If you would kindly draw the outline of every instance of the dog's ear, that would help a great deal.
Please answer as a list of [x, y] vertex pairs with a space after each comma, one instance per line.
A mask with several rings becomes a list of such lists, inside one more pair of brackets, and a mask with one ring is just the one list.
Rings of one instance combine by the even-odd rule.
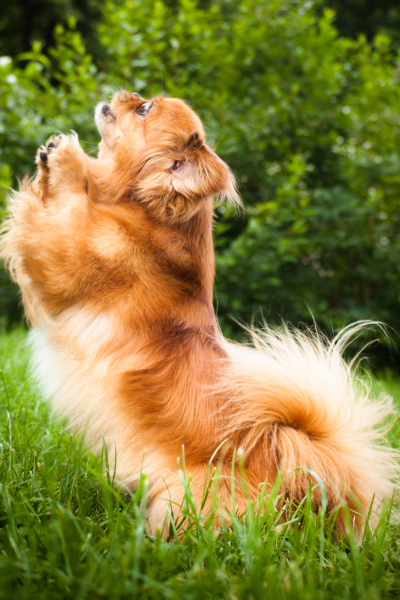
[[229, 168], [205, 142], [197, 131], [193, 131], [187, 140], [182, 152], [175, 158], [171, 167], [172, 183], [174, 189], [189, 200], [199, 200], [210, 195], [218, 196], [220, 200], [225, 200], [235, 205], [240, 205], [240, 199], [237, 191], [235, 178]]
[[135, 169], [133, 191], [135, 198], [150, 206], [154, 213], [171, 221], [186, 220], [197, 213], [202, 204], [202, 200], [214, 196], [220, 201], [225, 200], [236, 206], [240, 206], [241, 202], [237, 191], [235, 178], [229, 168], [205, 142], [197, 131], [193, 131], [188, 137], [174, 135], [168, 143], [159, 144], [155, 143], [146, 149]]

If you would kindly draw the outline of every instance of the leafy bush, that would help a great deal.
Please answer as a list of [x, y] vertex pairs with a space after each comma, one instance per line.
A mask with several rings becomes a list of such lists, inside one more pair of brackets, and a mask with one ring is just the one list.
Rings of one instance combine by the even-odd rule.
[[294, 322], [311, 322], [310, 311], [324, 328], [340, 327], [344, 322], [361, 318], [381, 319], [400, 332], [399, 142], [400, 132], [400, 56], [392, 56], [389, 38], [379, 35], [370, 46], [363, 36], [356, 40], [340, 38], [332, 24], [334, 13], [326, 9], [321, 17], [318, 3], [295, 0], [214, 0], [202, 8], [192, 0], [183, 0], [171, 6], [168, 0], [151, 3], [140, 0], [110, 0], [105, 2], [98, 38], [107, 51], [108, 73], [100, 71], [86, 51], [71, 19], [67, 31], [58, 26], [50, 59], [42, 55], [40, 43], [15, 63], [0, 58], [0, 85], [3, 110], [0, 119], [0, 173], [6, 183], [30, 169], [36, 148], [53, 131], [76, 129], [90, 150], [96, 138], [90, 107], [115, 89], [114, 82], [149, 97], [160, 92], [187, 99], [202, 116], [212, 143], [238, 176], [246, 210], [237, 220], [225, 207], [218, 208], [215, 235], [217, 254], [217, 293], [219, 313], [226, 333], [236, 335], [238, 330], [229, 315], [248, 322], [259, 306], [270, 320], [284, 316]]

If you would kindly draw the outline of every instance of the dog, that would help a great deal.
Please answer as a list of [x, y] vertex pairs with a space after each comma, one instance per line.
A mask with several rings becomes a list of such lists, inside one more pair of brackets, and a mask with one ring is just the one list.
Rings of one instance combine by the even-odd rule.
[[33, 371], [53, 409], [83, 435], [98, 453], [105, 441], [111, 459], [115, 455], [118, 481], [134, 491], [144, 472], [148, 487], [147, 518], [149, 533], [165, 535], [167, 521], [181, 512], [184, 495], [180, 474], [183, 447], [185, 467], [198, 510], [208, 515], [212, 509], [210, 496], [204, 501], [203, 489], [212, 483], [228, 520], [233, 510], [242, 515], [255, 502], [263, 484], [269, 489], [277, 481], [280, 501], [296, 508], [311, 491], [313, 509], [317, 513], [326, 497], [328, 514], [334, 514], [336, 531], [347, 533], [345, 504], [356, 532], [361, 533], [372, 502], [371, 527], [377, 522], [379, 505], [392, 496], [397, 476], [397, 452], [384, 443], [385, 418], [394, 413], [390, 397], [372, 401], [341, 355], [356, 326], [348, 328], [329, 344], [320, 334], [284, 328], [253, 331], [253, 345], [228, 342], [220, 332], [213, 307], [214, 258], [212, 224], [215, 198], [238, 206], [240, 202], [233, 174], [206, 142], [201, 120], [183, 100], [157, 96], [149, 101], [134, 93], [119, 91], [109, 102], [100, 102], [94, 114], [101, 137], [97, 159], [85, 155], [76, 134], [54, 136], [36, 153], [37, 173], [33, 180], [26, 179], [9, 198], [9, 216], [4, 225], [1, 253], [20, 289], [30, 331]]

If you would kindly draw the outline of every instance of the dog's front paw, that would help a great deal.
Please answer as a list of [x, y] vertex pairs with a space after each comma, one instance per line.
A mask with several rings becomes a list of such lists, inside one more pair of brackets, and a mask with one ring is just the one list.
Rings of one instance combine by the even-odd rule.
[[50, 137], [45, 144], [38, 149], [36, 157], [36, 162], [38, 166], [38, 173], [37, 175], [38, 185], [42, 187], [42, 193], [54, 197], [65, 191], [80, 193], [86, 190], [87, 184], [86, 156], [81, 147], [76, 133], [72, 131], [71, 135], [67, 136], [63, 134]]
[[65, 136], [61, 134], [57, 136], [51, 136], [47, 141], [45, 145], [40, 146], [37, 152], [36, 159], [36, 163], [40, 166], [44, 167], [48, 170], [48, 158], [50, 153], [56, 148], [57, 148]]

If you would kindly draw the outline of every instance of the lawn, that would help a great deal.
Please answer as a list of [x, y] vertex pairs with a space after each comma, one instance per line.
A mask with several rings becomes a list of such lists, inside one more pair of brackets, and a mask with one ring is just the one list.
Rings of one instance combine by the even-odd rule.
[[[79, 440], [64, 429], [62, 424], [53, 419], [31, 383], [27, 372], [28, 354], [23, 344], [26, 335], [22, 330], [0, 335], [0, 498], [0, 600], [11, 599], [155, 598], [274, 599], [366, 599], [397, 598], [400, 594], [400, 533], [398, 520], [389, 521], [389, 507], [373, 535], [367, 531], [362, 541], [335, 539], [323, 525], [323, 515], [313, 516], [306, 503], [285, 522], [273, 511], [274, 499], [270, 500], [266, 514], [234, 521], [232, 528], [219, 531], [205, 527], [195, 516], [185, 536], [164, 541], [150, 538], [144, 533], [143, 496], [140, 491], [133, 496], [119, 493], [112, 485], [112, 473], [103, 475], [105, 459], [97, 458], [84, 448]], [[375, 385], [386, 389], [400, 402], [400, 381], [386, 373]], [[389, 440], [395, 445], [400, 445], [400, 427], [397, 422]]]

